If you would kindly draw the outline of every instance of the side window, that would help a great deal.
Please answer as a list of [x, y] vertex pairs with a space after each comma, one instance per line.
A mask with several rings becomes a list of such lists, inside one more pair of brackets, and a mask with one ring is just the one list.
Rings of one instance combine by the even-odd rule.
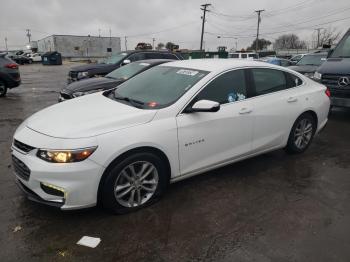
[[303, 83], [303, 81], [298, 77], [293, 74], [287, 73], [286, 73], [289, 79], [289, 84], [290, 88], [296, 87], [302, 85]]
[[197, 96], [197, 100], [209, 100], [218, 102], [222, 104], [233, 102], [245, 99], [247, 96], [247, 91], [246, 87], [245, 74], [244, 70], [234, 70], [236, 71], [231, 71], [223, 74], [218, 77], [208, 84]]
[[262, 95], [287, 89], [287, 83], [285, 73], [282, 71], [272, 69], [258, 68], [254, 68], [256, 69], [252, 69], [253, 79], [254, 79], [256, 95]]
[[162, 58], [165, 59], [169, 59], [178, 60], [178, 59], [175, 55], [166, 53], [164, 54], [162, 54]]
[[241, 54], [241, 58], [247, 58], [247, 54]]
[[125, 59], [128, 59], [132, 62], [141, 60], [145, 59], [145, 54], [143, 53], [137, 53], [135, 54], [134, 54], [130, 56], [127, 58]]
[[147, 53], [145, 54], [146, 56], [145, 60], [146, 59], [159, 59], [163, 58], [162, 55], [163, 54], [157, 53]]

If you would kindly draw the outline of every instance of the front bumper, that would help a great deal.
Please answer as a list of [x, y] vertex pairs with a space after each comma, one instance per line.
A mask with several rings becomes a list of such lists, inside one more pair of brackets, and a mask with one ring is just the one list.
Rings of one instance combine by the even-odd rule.
[[346, 107], [350, 107], [350, 98], [345, 98], [335, 97], [331, 97], [331, 105], [333, 106]]
[[[28, 198], [37, 202], [59, 207], [64, 210], [77, 209], [89, 207], [96, 205], [97, 201], [97, 195], [99, 183], [104, 170], [104, 168], [96, 163], [88, 159], [81, 162], [63, 164], [49, 163], [36, 157], [37, 149], [33, 150], [27, 154], [24, 154], [15, 148], [12, 148], [12, 154], [26, 165], [30, 171], [30, 175], [28, 179], [24, 179], [19, 173], [14, 172], [17, 180], [21, 189], [27, 194]], [[42, 187], [42, 183], [64, 190], [64, 196], [59, 196], [46, 193]]]

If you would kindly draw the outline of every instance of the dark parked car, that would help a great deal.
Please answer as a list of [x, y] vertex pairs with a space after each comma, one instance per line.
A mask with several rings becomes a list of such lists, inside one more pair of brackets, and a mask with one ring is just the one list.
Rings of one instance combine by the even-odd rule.
[[20, 74], [18, 69], [18, 65], [5, 54], [3, 53], [4, 54], [0, 54], [0, 97], [2, 97], [6, 95], [8, 89], [10, 89], [19, 86], [21, 82]]
[[129, 64], [119, 68], [111, 72], [104, 77], [99, 77], [87, 79], [80, 81], [74, 82], [70, 84], [65, 88], [61, 90], [59, 98], [59, 102], [81, 96], [101, 91], [110, 89], [116, 87], [130, 78], [150, 68], [164, 63], [174, 61], [169, 59], [152, 59], [150, 60], [143, 60], [135, 62]]
[[317, 69], [323, 62], [327, 60], [327, 56], [328, 52], [318, 52], [316, 53], [312, 53], [304, 55], [300, 61], [295, 65], [294, 66], [290, 66], [289, 69], [291, 69], [303, 74], [308, 77], [313, 78], [314, 74]]
[[79, 66], [73, 67], [70, 71], [68, 77], [68, 83], [96, 76], [103, 76], [124, 65], [137, 61], [141, 60], [154, 59], [163, 59], [182, 60], [182, 57], [178, 54], [167, 51], [138, 50], [129, 51], [121, 52], [108, 58], [105, 63], [99, 64], [90, 64]]
[[23, 55], [16, 55], [11, 58], [18, 64], [22, 64], [20, 65], [27, 64], [31, 64], [33, 63], [33, 59], [27, 56]]
[[350, 28], [335, 48], [329, 52], [327, 61], [320, 66], [315, 73], [314, 78], [316, 80], [327, 86], [329, 88], [331, 96], [331, 105], [334, 106], [350, 107]]

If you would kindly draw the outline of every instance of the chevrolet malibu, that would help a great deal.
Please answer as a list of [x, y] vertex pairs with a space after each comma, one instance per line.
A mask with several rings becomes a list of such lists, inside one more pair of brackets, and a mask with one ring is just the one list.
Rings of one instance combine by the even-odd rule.
[[277, 149], [285, 148], [288, 153], [302, 153], [307, 149], [313, 138], [326, 124], [330, 105], [329, 92], [325, 87], [292, 70], [255, 61], [213, 59], [209, 60], [192, 60], [172, 62], [154, 67], [136, 76], [115, 89], [86, 96], [51, 106], [31, 116], [20, 125], [15, 133], [12, 148], [13, 165], [17, 183], [30, 199], [66, 210], [93, 206], [98, 203], [116, 213], [124, 213], [135, 210], [153, 203], [165, 192], [168, 184], [210, 170]]

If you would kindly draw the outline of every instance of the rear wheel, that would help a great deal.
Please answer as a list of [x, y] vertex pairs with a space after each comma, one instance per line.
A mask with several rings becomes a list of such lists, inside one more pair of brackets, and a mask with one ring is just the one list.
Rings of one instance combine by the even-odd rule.
[[168, 170], [160, 158], [156, 155], [152, 153], [136, 153], [113, 165], [108, 173], [103, 185], [101, 198], [103, 206], [107, 208], [115, 213], [120, 214], [126, 213], [137, 210], [153, 203], [163, 194], [168, 183]]
[[7, 88], [5, 83], [4, 82], [0, 80], [0, 97], [4, 97], [5, 96], [7, 92]]
[[295, 122], [290, 133], [286, 149], [288, 153], [301, 153], [305, 151], [309, 146], [310, 145], [314, 135], [316, 131], [316, 121], [313, 116], [309, 113], [305, 113], [300, 116]]

